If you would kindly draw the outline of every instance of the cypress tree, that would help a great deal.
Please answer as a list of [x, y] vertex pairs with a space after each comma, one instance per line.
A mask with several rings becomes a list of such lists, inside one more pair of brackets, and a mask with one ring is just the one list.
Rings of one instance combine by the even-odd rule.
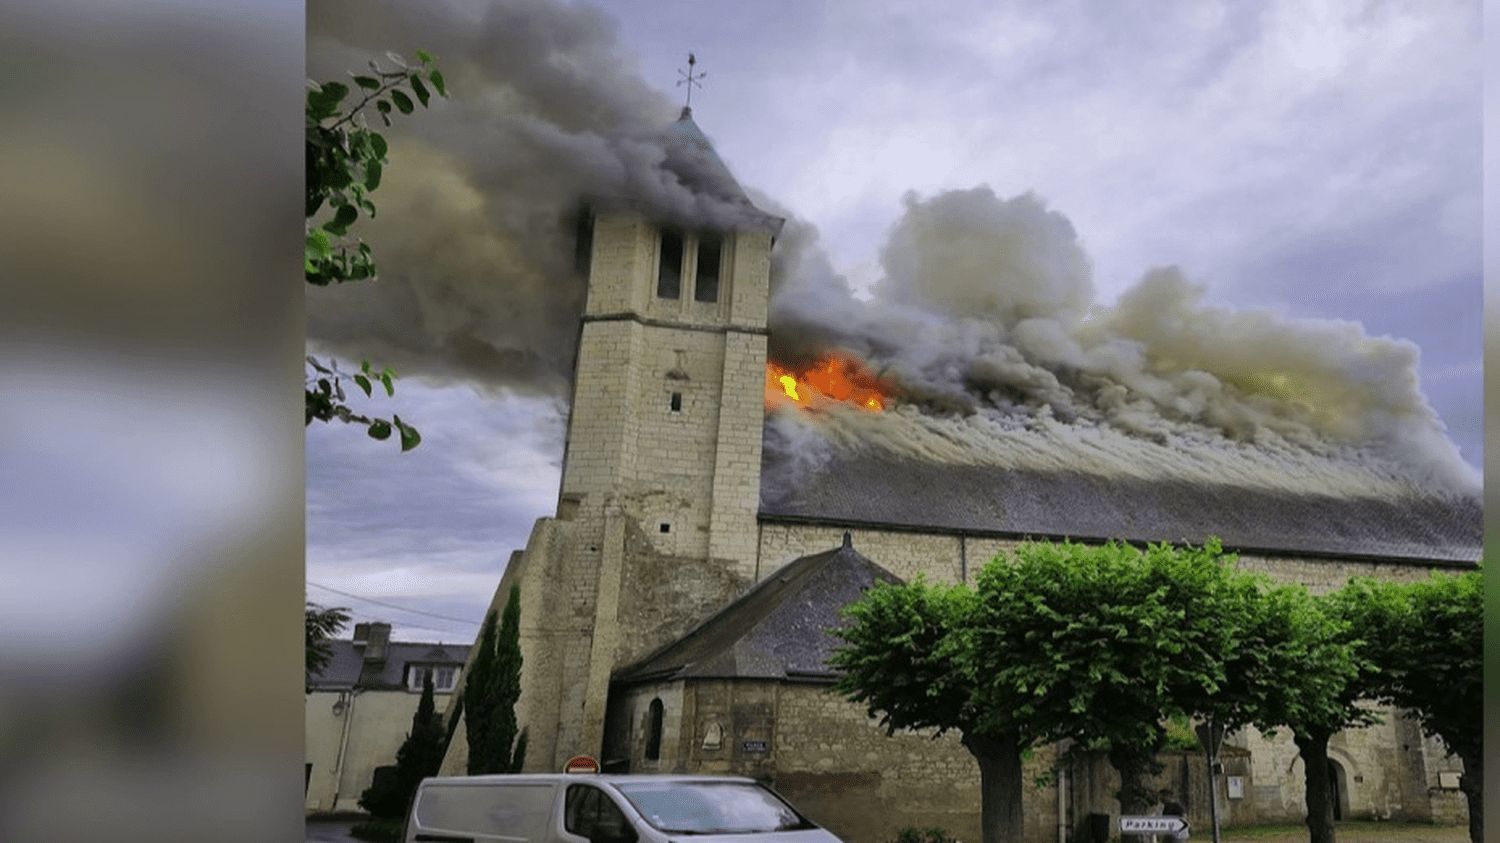
[[470, 775], [520, 772], [524, 764], [528, 738], [525, 730], [518, 730], [515, 706], [520, 694], [520, 680], [522, 661], [519, 639], [520, 594], [518, 586], [513, 586], [498, 624], [494, 612], [488, 613], [480, 635], [479, 648], [465, 682], [463, 705], [469, 748], [468, 771]]
[[465, 729], [468, 747], [467, 771], [471, 776], [495, 771], [490, 768], [487, 752], [492, 732], [493, 710], [487, 699], [492, 677], [495, 671], [496, 615], [492, 610], [486, 615], [477, 644], [478, 649], [465, 677], [463, 701]]
[[519, 639], [519, 586], [513, 585], [500, 621], [496, 645], [495, 666], [489, 695], [495, 711], [492, 756], [496, 772], [520, 772], [524, 759], [527, 741], [524, 732], [519, 737], [515, 706], [519, 698], [522, 661]]
[[412, 729], [398, 750], [394, 768], [382, 768], [385, 772], [378, 771], [373, 783], [361, 794], [359, 805], [375, 817], [398, 820], [403, 817], [421, 780], [437, 773], [441, 763], [444, 746], [445, 729], [441, 715], [436, 712], [431, 671], [424, 678], [422, 694], [412, 724]]

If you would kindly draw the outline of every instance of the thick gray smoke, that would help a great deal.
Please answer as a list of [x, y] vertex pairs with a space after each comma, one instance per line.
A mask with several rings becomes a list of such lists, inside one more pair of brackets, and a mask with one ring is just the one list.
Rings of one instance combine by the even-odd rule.
[[[1089, 261], [1070, 222], [1033, 194], [1003, 200], [985, 187], [907, 199], [881, 254], [883, 278], [863, 300], [832, 269], [813, 228], [762, 196], [759, 207], [790, 219], [779, 237], [773, 270], [772, 355], [792, 365], [837, 348], [855, 352], [898, 387], [901, 403], [891, 413], [775, 413], [770, 444], [811, 460], [837, 444], [941, 461], [976, 462], [1148, 477], [1167, 476], [1337, 494], [1396, 493], [1416, 487], [1472, 492], [1478, 484], [1418, 388], [1414, 344], [1369, 335], [1356, 323], [1292, 319], [1212, 307], [1176, 268], [1152, 269], [1112, 307], [1095, 302]], [[313, 291], [308, 336], [321, 348], [393, 364], [404, 372], [564, 397], [585, 290], [574, 266], [573, 218], [585, 197], [635, 197], [660, 216], [711, 223], [742, 212], [735, 199], [684, 188], [661, 130], [675, 118], [676, 107], [639, 77], [605, 14], [589, 7], [547, 2], [487, 3], [318, 0], [309, 8], [310, 77], [335, 80], [389, 50], [437, 54], [454, 97], [389, 129], [392, 162], [377, 198], [381, 214], [361, 228], [377, 251], [382, 279], [363, 288]]]
[[981, 187], [923, 198], [911, 195], [881, 254], [884, 275], [868, 300], [858, 300], [811, 247], [815, 234], [797, 231], [782, 259], [786, 276], [773, 302], [773, 353], [795, 362], [837, 347], [856, 353], [897, 386], [909, 406], [894, 413], [777, 414], [771, 445], [815, 452], [829, 441], [938, 461], [979, 462], [1113, 475], [1190, 477], [1195, 480], [1337, 494], [1393, 494], [1419, 488], [1472, 493], [1478, 483], [1418, 387], [1418, 347], [1406, 341], [1370, 336], [1355, 322], [1284, 318], [1268, 312], [1220, 309], [1202, 302], [1203, 291], [1170, 266], [1149, 271], [1110, 308], [1093, 302], [1089, 261], [1069, 221], [1031, 194], [1004, 199]]
[[341, 81], [391, 50], [412, 58], [418, 48], [437, 55], [451, 95], [383, 130], [391, 142], [390, 163], [375, 199], [380, 214], [357, 229], [375, 247], [380, 273], [378, 284], [310, 291], [308, 332], [311, 342], [336, 354], [367, 357], [409, 374], [468, 380], [489, 386], [565, 395], [585, 288], [574, 269], [575, 221], [584, 201], [628, 197], [660, 218], [714, 222], [743, 212], [734, 199], [687, 189], [676, 174], [694, 165], [690, 152], [668, 142], [662, 131], [676, 116], [676, 107], [633, 71], [634, 59], [619, 47], [612, 22], [597, 8], [548, 2], [481, 3], [320, 0], [309, 5], [309, 78]]

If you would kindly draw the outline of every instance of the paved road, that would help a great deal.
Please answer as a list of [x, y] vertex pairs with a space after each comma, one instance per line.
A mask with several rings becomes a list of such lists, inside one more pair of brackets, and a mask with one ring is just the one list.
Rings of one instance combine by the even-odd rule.
[[[1467, 828], [1460, 826], [1427, 826], [1385, 823], [1341, 823], [1338, 827], [1338, 840], [1342, 843], [1451, 843], [1468, 843]], [[1306, 843], [1307, 835], [1305, 827], [1299, 825], [1276, 828], [1225, 829], [1223, 837], [1226, 843]], [[357, 839], [347, 834], [354, 821], [312, 821], [307, 823], [306, 840], [310, 843], [351, 843]], [[1199, 841], [1212, 839], [1207, 832], [1195, 829], [1192, 840]]]
[[[1467, 827], [1463, 826], [1439, 826], [1393, 823], [1346, 822], [1337, 824], [1337, 838], [1340, 843], [1442, 843], [1468, 843]], [[1239, 829], [1225, 829], [1223, 835], [1224, 843], [1306, 843], [1308, 836], [1303, 825], [1275, 828], [1260, 827]], [[1194, 841], [1211, 840], [1211, 834], [1194, 829], [1192, 837]]]
[[353, 821], [309, 821], [306, 825], [306, 840], [310, 843], [346, 843], [357, 839], [350, 836], [348, 832], [354, 823]]

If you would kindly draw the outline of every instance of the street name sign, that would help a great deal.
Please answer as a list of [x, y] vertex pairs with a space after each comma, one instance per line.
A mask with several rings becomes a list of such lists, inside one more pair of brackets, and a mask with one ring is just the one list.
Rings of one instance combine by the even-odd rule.
[[1173, 834], [1180, 838], [1186, 838], [1189, 825], [1185, 818], [1178, 816], [1121, 816], [1119, 823], [1121, 833], [1158, 833]]

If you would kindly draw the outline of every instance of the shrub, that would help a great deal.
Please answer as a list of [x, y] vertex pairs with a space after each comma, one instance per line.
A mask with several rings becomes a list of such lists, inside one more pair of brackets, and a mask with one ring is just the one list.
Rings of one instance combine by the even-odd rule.
[[898, 830], [892, 843], [960, 843], [957, 839], [948, 834], [943, 828], [939, 827], [918, 828], [914, 827], [904, 827]]
[[373, 818], [350, 827], [350, 836], [360, 840], [371, 841], [371, 843], [394, 843], [399, 840], [403, 830], [403, 822], [399, 820]]

